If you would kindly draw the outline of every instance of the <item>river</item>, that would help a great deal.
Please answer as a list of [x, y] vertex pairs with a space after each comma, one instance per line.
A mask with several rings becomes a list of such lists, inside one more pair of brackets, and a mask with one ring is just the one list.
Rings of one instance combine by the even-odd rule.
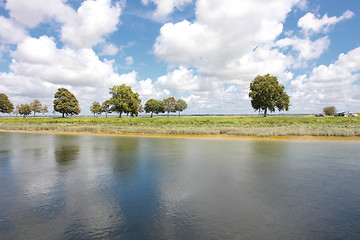
[[310, 141], [277, 141], [246, 139], [221, 139], [167, 138], [19, 133], [8, 133], [0, 132], [0, 239], [360, 239], [360, 142]]

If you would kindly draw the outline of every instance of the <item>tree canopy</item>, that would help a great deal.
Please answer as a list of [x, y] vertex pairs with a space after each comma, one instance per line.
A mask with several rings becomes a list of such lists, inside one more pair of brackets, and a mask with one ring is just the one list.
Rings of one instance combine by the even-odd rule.
[[21, 116], [22, 114], [24, 118], [28, 115], [32, 114], [31, 113], [31, 108], [29, 104], [21, 104], [19, 109], [19, 113]]
[[181, 112], [185, 110], [187, 108], [187, 104], [184, 100], [180, 99], [178, 99], [176, 103], [176, 111], [178, 111], [179, 113], [179, 118], [180, 116], [180, 112]]
[[57, 92], [55, 93], [54, 108], [55, 111], [61, 113], [63, 118], [66, 115], [76, 115], [80, 113], [80, 109], [78, 100], [76, 98], [70, 91], [65, 88], [59, 88]]
[[107, 100], [103, 102], [102, 105], [102, 113], [103, 111], [106, 115], [106, 118], [108, 114], [112, 112], [111, 105], [110, 106], [110, 102], [111, 101]]
[[288, 111], [290, 104], [290, 98], [285, 91], [284, 85], [280, 84], [275, 76], [271, 76], [269, 74], [262, 76], [257, 76], [250, 84], [250, 89], [249, 96], [251, 99], [251, 103], [252, 107], [256, 110], [264, 110], [264, 116], [266, 117], [267, 111], [274, 112], [276, 108], [280, 111], [284, 110]]
[[14, 110], [14, 106], [10, 101], [7, 95], [2, 93], [0, 93], [0, 112], [3, 113], [9, 113], [9, 114]]
[[146, 113], [151, 113], [151, 117], [153, 117], [153, 113], [155, 113], [157, 114], [165, 112], [164, 110], [164, 106], [163, 102], [155, 99], [149, 99], [145, 104], [145, 105], [144, 109]]
[[95, 103], [94, 101], [90, 108], [90, 111], [94, 114], [94, 118], [95, 117], [97, 113], [98, 115], [102, 113], [103, 111], [103, 109], [99, 102], [95, 101]]
[[41, 102], [37, 99], [35, 99], [30, 105], [31, 110], [34, 114], [34, 118], [35, 116], [36, 113], [40, 113], [42, 108], [42, 106]]
[[336, 113], [336, 109], [335, 106], [327, 106], [329, 107], [324, 107], [323, 110], [324, 114], [330, 116], [334, 115]]
[[122, 113], [130, 113], [132, 117], [133, 116], [138, 114], [140, 107], [141, 100], [138, 93], [134, 93], [131, 88], [130, 86], [127, 86], [124, 84], [120, 85], [117, 85], [110, 88], [110, 93], [112, 96], [109, 100], [110, 106], [111, 104], [111, 111], [119, 113], [119, 117], [121, 117]]
[[164, 107], [164, 110], [168, 113], [167, 116], [168, 117], [169, 117], [169, 113], [172, 112], [176, 112], [176, 101], [174, 97], [170, 97], [163, 100]]

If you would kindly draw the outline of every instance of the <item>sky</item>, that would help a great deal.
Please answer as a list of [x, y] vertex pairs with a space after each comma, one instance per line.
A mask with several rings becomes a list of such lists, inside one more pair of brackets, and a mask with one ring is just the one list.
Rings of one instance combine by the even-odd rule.
[[102, 102], [110, 97], [109, 88], [124, 83], [140, 94], [143, 104], [151, 98], [160, 100], [172, 96], [183, 99], [189, 104], [184, 114], [254, 114], [248, 95], [250, 82], [258, 75], [270, 74], [277, 77], [290, 97], [290, 114], [307, 114], [320, 113], [325, 106], [335, 106], [338, 111], [360, 112], [360, 1], [348, 0], [138, 0], [0, 0], [0, 93], [5, 93], [15, 105], [29, 103], [38, 98], [52, 113], [54, 96], [58, 88], [66, 88], [74, 94], [79, 101], [82, 115], [90, 114], [90, 105], [95, 101]]

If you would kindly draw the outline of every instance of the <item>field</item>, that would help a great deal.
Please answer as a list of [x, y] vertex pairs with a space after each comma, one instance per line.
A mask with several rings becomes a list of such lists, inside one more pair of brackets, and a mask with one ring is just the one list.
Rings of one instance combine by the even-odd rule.
[[125, 133], [148, 134], [170, 134], [215, 135], [219, 134], [232, 135], [255, 136], [263, 137], [276, 136], [360, 136], [360, 117], [325, 117], [303, 116], [271, 116], [267, 117], [257, 116], [200, 116], [162, 117], [135, 117], [137, 118], [125, 117], [121, 118], [115, 117], [99, 117], [95, 118], [87, 117], [76, 117], [60, 118], [44, 117], [10, 118], [4, 117], [0, 118], [0, 130], [9, 130], [46, 131], [74, 132], [103, 133]]

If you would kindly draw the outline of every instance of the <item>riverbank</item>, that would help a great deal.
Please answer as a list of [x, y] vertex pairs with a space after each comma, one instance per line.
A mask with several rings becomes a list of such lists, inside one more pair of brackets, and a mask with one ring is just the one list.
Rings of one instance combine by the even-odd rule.
[[216, 137], [221, 136], [277, 137], [302, 136], [320, 136], [327, 137], [331, 136], [344, 137], [360, 137], [360, 118], [356, 117], [352, 118], [346, 117], [325, 117], [303, 116], [270, 116], [272, 117], [248, 116], [187, 116], [183, 117], [139, 117], [135, 118], [125, 117], [121, 118], [115, 117], [99, 117], [95, 118], [83, 117], [55, 118], [46, 117], [24, 118], [0, 118], [0, 129], [3, 130], [47, 131], [81, 133], [133, 134], [144, 134], [165, 136], [166, 135], [188, 135]]
[[99, 132], [95, 133], [85, 132], [65, 132], [61, 131], [45, 130], [38, 130], [34, 131], [26, 130], [4, 130], [0, 129], [0, 133], [21, 133], [44, 134], [50, 134], [73, 135], [88, 135], [109, 136], [134, 137], [162, 138], [190, 138], [207, 139], [248, 140], [257, 140], [280, 141], [295, 141], [334, 142], [360, 142], [360, 137], [358, 136], [347, 137], [339, 136], [298, 136], [271, 136], [265, 137], [238, 135], [231, 135], [217, 134], [207, 135], [175, 134], [153, 134], [131, 133], [111, 133]]

